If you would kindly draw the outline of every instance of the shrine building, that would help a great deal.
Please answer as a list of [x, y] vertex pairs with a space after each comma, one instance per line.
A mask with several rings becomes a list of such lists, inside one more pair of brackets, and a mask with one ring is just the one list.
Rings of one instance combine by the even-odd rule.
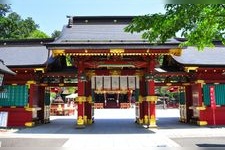
[[83, 127], [94, 122], [94, 109], [120, 108], [128, 108], [131, 103], [135, 103], [136, 114], [135, 119], [138, 124], [145, 125], [152, 127], [157, 127], [157, 123], [156, 104], [159, 99], [157, 92], [157, 87], [163, 87], [176, 88], [179, 92], [179, 97], [180, 121], [186, 123], [194, 123], [200, 125], [225, 125], [225, 119], [222, 117], [225, 112], [225, 73], [224, 48], [220, 42], [215, 41], [215, 48], [205, 48], [202, 52], [193, 47], [180, 48], [179, 45], [183, 39], [168, 39], [164, 44], [151, 43], [141, 38], [141, 33], [130, 33], [124, 32], [124, 28], [130, 23], [133, 17], [129, 16], [84, 16], [76, 17], [69, 17], [68, 24], [64, 26], [61, 35], [56, 39], [39, 39], [18, 40], [0, 41], [0, 59], [4, 59], [6, 66], [16, 73], [16, 75], [6, 75], [3, 81], [5, 90], [0, 93], [0, 111], [8, 112], [9, 117], [8, 122], [8, 126], [32, 126], [38, 123], [44, 123], [49, 122], [50, 104], [49, 96], [50, 88], [56, 86], [62, 87], [66, 86], [77, 87], [78, 96], [75, 100], [77, 107], [77, 114], [76, 127]]

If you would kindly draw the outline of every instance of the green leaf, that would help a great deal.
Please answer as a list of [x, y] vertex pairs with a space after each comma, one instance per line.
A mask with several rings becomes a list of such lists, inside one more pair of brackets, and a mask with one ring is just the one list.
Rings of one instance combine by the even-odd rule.
[[150, 43], [154, 42], [158, 42], [165, 43], [169, 38], [174, 38], [179, 31], [181, 36], [188, 40], [179, 46], [194, 46], [201, 50], [205, 47], [210, 47], [214, 46], [213, 44], [213, 40], [221, 40], [224, 44], [225, 32], [225, 8], [224, 4], [168, 4], [164, 6], [166, 11], [165, 14], [158, 13], [135, 17], [129, 25], [125, 29], [126, 32], [132, 32], [130, 33], [138, 32], [143, 34], [142, 38], [149, 40]]

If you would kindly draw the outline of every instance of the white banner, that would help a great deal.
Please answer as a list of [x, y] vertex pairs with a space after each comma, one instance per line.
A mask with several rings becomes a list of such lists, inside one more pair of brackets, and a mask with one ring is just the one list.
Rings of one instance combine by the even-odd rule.
[[104, 76], [104, 89], [106, 90], [110, 90], [111, 88], [111, 77], [109, 76]]
[[118, 89], [122, 90], [133, 89], [133, 90], [138, 89], [140, 88], [139, 77], [137, 76], [93, 76], [91, 79], [91, 87], [92, 89], [101, 90], [105, 89], [106, 90], [118, 90]]
[[123, 90], [127, 90], [128, 87], [127, 82], [127, 76], [120, 76], [120, 89]]
[[128, 76], [128, 79], [129, 87], [127, 88], [135, 90], [135, 81], [136, 83], [135, 79], [136, 81], [135, 76]]
[[102, 76], [96, 76], [96, 89], [98, 90], [102, 90], [103, 88], [103, 80]]
[[95, 89], [95, 80], [96, 82], [95, 77], [96, 76], [92, 76], [91, 81], [91, 88], [94, 89]]
[[113, 75], [112, 78], [112, 90], [120, 89], [119, 88], [119, 76], [114, 77]]
[[140, 89], [139, 78], [139, 76], [136, 76], [136, 89]]

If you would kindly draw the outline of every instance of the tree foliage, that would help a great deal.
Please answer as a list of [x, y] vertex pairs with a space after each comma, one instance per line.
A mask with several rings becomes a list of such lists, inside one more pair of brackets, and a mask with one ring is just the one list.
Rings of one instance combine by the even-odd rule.
[[37, 29], [38, 25], [36, 25], [32, 18], [28, 18], [24, 20], [16, 13], [15, 12], [11, 12], [7, 17], [2, 19], [2, 22], [0, 22], [1, 26], [1, 38], [4, 39], [23, 39], [29, 37], [30, 34]]
[[9, 12], [10, 12], [10, 6], [6, 4], [0, 4], [0, 17], [7, 15], [5, 14]]
[[34, 21], [31, 17], [25, 18], [27, 19], [22, 19], [20, 15], [15, 12], [11, 12], [11, 8], [10, 5], [4, 4], [0, 4], [0, 39], [17, 39], [36, 38], [44, 38], [48, 37], [46, 34], [39, 30], [38, 29], [39, 27]]
[[183, 46], [194, 46], [201, 50], [205, 47], [210, 47], [214, 46], [212, 40], [220, 40], [225, 45], [225, 4], [167, 4], [165, 6], [166, 14], [158, 13], [135, 17], [129, 25], [125, 29], [126, 32], [138, 32], [142, 33], [142, 37], [149, 40], [149, 42], [154, 43], [162, 43], [166, 42], [170, 38], [177, 37], [177, 33], [180, 33], [182, 38], [183, 36], [187, 40], [180, 45]]
[[51, 35], [52, 38], [56, 38], [60, 36], [61, 32], [62, 31], [54, 30], [52, 34]]
[[47, 34], [37, 29], [32, 32], [30, 34], [28, 38], [50, 38]]

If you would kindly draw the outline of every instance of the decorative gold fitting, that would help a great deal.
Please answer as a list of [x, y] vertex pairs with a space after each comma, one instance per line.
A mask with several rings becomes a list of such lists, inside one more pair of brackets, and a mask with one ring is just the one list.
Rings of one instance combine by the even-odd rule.
[[203, 80], [198, 80], [194, 82], [197, 84], [198, 83], [204, 84], [206, 82]]
[[111, 70], [110, 73], [112, 76], [117, 76], [121, 75], [121, 70]]
[[65, 54], [65, 50], [52, 50], [52, 54], [54, 58], [55, 57], [59, 55], [61, 55], [61, 56]]
[[92, 96], [88, 96], [90, 97], [87, 97], [87, 101], [90, 103], [92, 103]]
[[137, 70], [136, 69], [135, 75], [139, 77], [140, 79], [141, 80], [144, 75], [143, 71]]
[[200, 126], [206, 126], [208, 124], [207, 121], [197, 121], [197, 124]]
[[206, 110], [206, 107], [204, 106], [200, 106], [202, 107], [196, 107], [196, 110]]
[[36, 109], [34, 108], [25, 108], [26, 111], [34, 111]]
[[142, 103], [143, 99], [143, 98], [140, 94], [138, 98], [139, 103]]
[[26, 85], [27, 85], [29, 89], [31, 84], [36, 84], [36, 82], [34, 81], [27, 81]]
[[185, 72], [196, 71], [197, 72], [198, 67], [186, 67], [184, 68]]
[[143, 119], [139, 119], [138, 122], [139, 124], [143, 124]]
[[65, 85], [62, 83], [58, 85], [61, 87]]
[[94, 70], [91, 70], [86, 73], [86, 74], [89, 78], [90, 80], [91, 78], [91, 77], [96, 75]]
[[25, 125], [27, 127], [31, 127], [35, 125], [35, 123], [33, 122], [26, 122]]
[[82, 116], [78, 116], [77, 123], [77, 125], [84, 125], [84, 121]]
[[178, 48], [174, 49], [170, 49], [169, 51], [169, 54], [177, 56], [181, 56], [182, 52], [182, 49]]
[[34, 108], [29, 107], [25, 107], [25, 110], [28, 111], [38, 111], [42, 109], [41, 107], [32, 107]]
[[149, 119], [147, 115], [145, 115], [144, 118], [144, 124], [148, 124], [149, 123]]
[[115, 54], [121, 54], [125, 52], [125, 50], [123, 49], [110, 49], [110, 53]]
[[76, 102], [77, 102], [81, 103], [86, 101], [86, 97], [84, 96], [79, 96], [76, 98]]
[[83, 118], [84, 124], [87, 124], [87, 116], [86, 115], [83, 117], [84, 119]]
[[43, 68], [35, 68], [34, 71], [35, 72], [41, 71], [39, 72], [45, 73], [45, 69]]
[[32, 81], [27, 81], [26, 85], [27, 84], [30, 84], [28, 85], [32, 84], [36, 84], [36, 82], [31, 80]]
[[157, 101], [158, 97], [156, 96], [146, 96], [146, 101], [155, 102]]

